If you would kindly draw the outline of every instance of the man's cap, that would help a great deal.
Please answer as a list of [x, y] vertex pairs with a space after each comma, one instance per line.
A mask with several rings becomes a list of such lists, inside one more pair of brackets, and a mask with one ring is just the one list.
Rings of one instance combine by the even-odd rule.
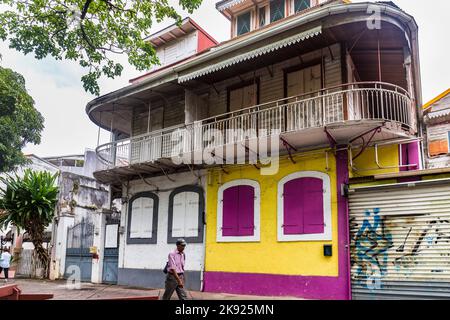
[[176, 245], [180, 245], [185, 246], [187, 245], [187, 242], [183, 239], [178, 239], [176, 243]]

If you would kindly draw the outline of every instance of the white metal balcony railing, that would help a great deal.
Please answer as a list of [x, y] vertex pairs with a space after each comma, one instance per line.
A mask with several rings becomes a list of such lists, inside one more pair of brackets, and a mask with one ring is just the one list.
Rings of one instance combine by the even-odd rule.
[[362, 82], [342, 85], [298, 96], [291, 97], [212, 117], [186, 125], [181, 125], [102, 145], [97, 148], [97, 155], [106, 169], [128, 166], [133, 164], [151, 162], [164, 158], [170, 158], [181, 153], [200, 152], [207, 146], [212, 148], [245, 141], [247, 139], [268, 137], [274, 134], [287, 133], [328, 126], [332, 124], [343, 124], [347, 122], [367, 120], [395, 122], [406, 130], [416, 130], [415, 107], [407, 91], [395, 85], [378, 82]]

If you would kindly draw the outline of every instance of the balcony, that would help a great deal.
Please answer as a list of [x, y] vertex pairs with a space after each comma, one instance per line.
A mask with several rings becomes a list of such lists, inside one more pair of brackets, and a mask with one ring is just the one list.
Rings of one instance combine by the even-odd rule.
[[113, 179], [106, 173], [117, 168], [117, 174], [127, 175], [132, 173], [153, 172], [177, 167], [171, 159], [179, 155], [195, 157], [202, 154], [205, 149], [221, 150], [223, 157], [227, 158], [225, 147], [246, 144], [252, 140], [264, 139], [277, 136], [291, 148], [295, 150], [302, 148], [320, 147], [333, 143], [346, 144], [366, 134], [371, 136], [374, 141], [411, 137], [416, 131], [416, 108], [408, 92], [395, 85], [378, 82], [361, 82], [343, 85], [267, 103], [201, 120], [188, 125], [177, 126], [115, 142], [99, 146], [96, 151], [102, 166], [99, 170], [105, 172], [104, 176], [97, 174], [99, 179], [106, 181]]

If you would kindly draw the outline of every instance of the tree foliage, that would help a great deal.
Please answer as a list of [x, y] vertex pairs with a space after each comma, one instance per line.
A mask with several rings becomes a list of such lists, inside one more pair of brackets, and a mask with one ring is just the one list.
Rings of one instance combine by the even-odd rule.
[[45, 229], [52, 221], [54, 216], [55, 208], [57, 202], [58, 188], [55, 184], [58, 174], [53, 175], [48, 172], [36, 172], [26, 169], [23, 177], [7, 175], [6, 177], [0, 177], [0, 184], [5, 184], [0, 189], [0, 229], [6, 228], [10, 224], [26, 231], [30, 237], [34, 247], [34, 252], [37, 258], [42, 262], [44, 266], [48, 266], [49, 258], [48, 253], [43, 246], [43, 241]]
[[[154, 21], [160, 22], [166, 18], [174, 19], [177, 23], [181, 23], [181, 18], [174, 7], [169, 4], [169, 0], [0, 0], [0, 4], [8, 5], [9, 9], [0, 14], [0, 38], [4, 40], [9, 39], [10, 47], [27, 54], [33, 52], [38, 60], [51, 55], [57, 60], [64, 59], [76, 61], [83, 67], [87, 68], [88, 73], [81, 77], [85, 90], [98, 95], [100, 91], [98, 80], [102, 75], [113, 78], [122, 74], [123, 66], [114, 59], [115, 54], [126, 54], [130, 64], [140, 71], [148, 69], [153, 65], [158, 63], [154, 48], [145, 38], [150, 34], [150, 29]], [[191, 13], [200, 6], [202, 0], [179, 0], [180, 7]]]
[[21, 150], [28, 143], [40, 144], [41, 134], [44, 127], [44, 120], [42, 116], [34, 107], [34, 101], [27, 92], [24, 78], [19, 74], [9, 69], [0, 67], [0, 172], [4, 172], [11, 171], [16, 166], [24, 164], [26, 160]]

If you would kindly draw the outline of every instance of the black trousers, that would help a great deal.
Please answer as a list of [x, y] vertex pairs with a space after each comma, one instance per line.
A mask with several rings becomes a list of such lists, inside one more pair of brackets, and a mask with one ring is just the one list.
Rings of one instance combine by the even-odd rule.
[[2, 271], [4, 271], [5, 279], [8, 279], [9, 277], [9, 268], [1, 268], [0, 266], [0, 275]]

